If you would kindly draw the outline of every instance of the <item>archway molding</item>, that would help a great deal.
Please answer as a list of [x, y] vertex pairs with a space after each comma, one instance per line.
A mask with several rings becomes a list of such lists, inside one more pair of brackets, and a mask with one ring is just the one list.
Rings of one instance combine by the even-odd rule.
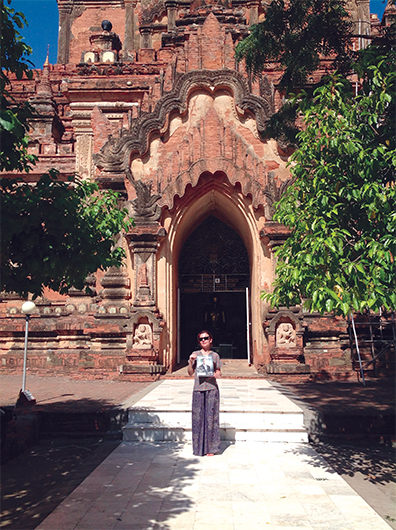
[[163, 223], [168, 233], [158, 252], [158, 275], [164, 283], [164, 288], [159, 291], [159, 306], [164, 315], [167, 326], [167, 351], [164, 351], [164, 360], [168, 367], [174, 366], [177, 357], [178, 323], [177, 318], [178, 296], [178, 264], [181, 250], [188, 237], [208, 216], [213, 215], [236, 231], [241, 238], [248, 252], [250, 267], [250, 290], [258, 295], [251, 297], [251, 329], [253, 338], [260, 347], [264, 341], [261, 326], [260, 300], [258, 294], [260, 289], [259, 272], [264, 259], [268, 259], [263, 255], [257, 222], [257, 216], [252, 204], [251, 198], [244, 196], [239, 187], [232, 185], [224, 172], [218, 171], [213, 174], [205, 173], [201, 176], [195, 188], [188, 186], [182, 199], [178, 200], [172, 210], [165, 209], [163, 213]]

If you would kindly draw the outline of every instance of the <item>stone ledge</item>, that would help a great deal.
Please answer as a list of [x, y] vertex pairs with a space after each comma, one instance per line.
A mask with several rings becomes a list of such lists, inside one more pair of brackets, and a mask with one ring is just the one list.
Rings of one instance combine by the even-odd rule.
[[305, 364], [287, 363], [277, 363], [271, 362], [266, 366], [267, 373], [274, 374], [295, 374], [293, 373], [300, 374], [310, 374], [310, 365]]
[[166, 371], [165, 366], [161, 365], [136, 364], [126, 364], [119, 367], [120, 373], [126, 374], [130, 373], [134, 374], [138, 373], [161, 374]]

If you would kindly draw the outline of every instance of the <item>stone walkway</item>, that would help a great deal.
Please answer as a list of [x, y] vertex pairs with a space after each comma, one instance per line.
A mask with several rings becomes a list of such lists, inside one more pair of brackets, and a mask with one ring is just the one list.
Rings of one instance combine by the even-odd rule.
[[[327, 463], [309, 444], [250, 442], [223, 442], [220, 454], [202, 458], [193, 456], [190, 443], [168, 442], [164, 443], [122, 442], [37, 528], [41, 530], [103, 529], [162, 530], [241, 530], [265, 528], [276, 530], [389, 530], [389, 526]], [[177, 380], [172, 394], [172, 381], [166, 381], [167, 392], [161, 396], [165, 402], [188, 398], [184, 392], [176, 392]], [[158, 403], [158, 385], [154, 389], [134, 405]], [[239, 407], [243, 407], [242, 398], [234, 394]], [[227, 387], [230, 381], [221, 381]]]

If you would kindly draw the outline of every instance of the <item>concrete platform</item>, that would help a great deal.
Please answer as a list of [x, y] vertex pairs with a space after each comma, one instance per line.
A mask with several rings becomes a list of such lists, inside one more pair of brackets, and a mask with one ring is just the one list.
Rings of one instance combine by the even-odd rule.
[[308, 444], [258, 443], [248, 442], [237, 444], [223, 441], [221, 454], [211, 457], [194, 457], [190, 443], [161, 443], [124, 442], [38, 526], [38, 530], [106, 529], [159, 530], [240, 530], [255, 529], [284, 530], [390, 530], [387, 524]]
[[[108, 442], [81, 440], [46, 440], [2, 467], [2, 486], [4, 490], [2, 521], [11, 528], [36, 528], [51, 513], [45, 524], [47, 529], [96, 528], [139, 528], [187, 529], [201, 521], [207, 482], [215, 492], [208, 511], [215, 504], [220, 515], [219, 525], [212, 525], [210, 518], [205, 521], [205, 528], [222, 528], [220, 521], [230, 513], [228, 509], [223, 510], [222, 502], [244, 503], [245, 530], [252, 528], [270, 528], [369, 529], [396, 528], [396, 501], [394, 452], [383, 446], [366, 448], [354, 446], [324, 444], [316, 447], [325, 460], [308, 444], [222, 442], [222, 454], [209, 458], [192, 457], [191, 444], [125, 442], [103, 462], [104, 468], [97, 467], [102, 460], [100, 449], [108, 455], [113, 448], [106, 449]], [[124, 409], [132, 406], [156, 388], [157, 384], [75, 380], [64, 377], [44, 377], [28, 374], [28, 388], [38, 400], [37, 411], [61, 415]], [[357, 383], [321, 383], [277, 388], [293, 401], [298, 394], [297, 405], [304, 407], [304, 401], [335, 417], [347, 410], [363, 417], [371, 410], [381, 416], [388, 410], [394, 410], [394, 381], [380, 381], [362, 387]], [[0, 397], [3, 405], [15, 403], [21, 379], [20, 375], [0, 375]], [[331, 487], [336, 484], [345, 489], [347, 512], [340, 521], [340, 509], [336, 507], [334, 513], [325, 510], [334, 506]], [[259, 496], [252, 495], [252, 489], [236, 483], [238, 470], [242, 472], [239, 480], [254, 484], [260, 479]], [[301, 494], [296, 515], [303, 510], [309, 519], [294, 520], [295, 494]], [[160, 510], [150, 511], [152, 495], [160, 494]], [[240, 529], [237, 506], [233, 504], [233, 528]], [[296, 479], [306, 479], [304, 493], [296, 489]], [[257, 525], [248, 519], [249, 513], [257, 513], [262, 517]], [[279, 497], [268, 496], [268, 489], [278, 493]], [[319, 486], [325, 490], [327, 497], [314, 488]], [[163, 486], [163, 472], [168, 479], [168, 485]], [[279, 510], [274, 514], [271, 506], [274, 502]], [[319, 523], [313, 519], [321, 513], [323, 517]], [[372, 508], [368, 512], [362, 497]], [[145, 514], [142, 522], [139, 513], [142, 509]], [[381, 514], [383, 519], [376, 517], [374, 510]], [[238, 403], [239, 397], [234, 394], [234, 402]], [[269, 522], [263, 515], [270, 513]], [[223, 491], [228, 498], [220, 497]], [[84, 446], [91, 443], [91, 450]]]
[[[303, 410], [267, 381], [254, 379], [233, 380], [219, 380], [220, 398], [220, 423], [221, 439], [231, 441], [294, 442], [308, 442], [308, 434], [304, 424]], [[193, 380], [189, 380], [165, 380], [148, 394], [129, 408], [129, 422], [123, 429], [123, 441], [191, 441], [191, 413]], [[122, 405], [127, 408], [128, 400]]]
[[[315, 450], [306, 443], [249, 441], [223, 441], [220, 454], [210, 457], [193, 457], [191, 444], [184, 438], [183, 442], [125, 441], [72, 492], [37, 528], [41, 530], [109, 529], [158, 530], [239, 530], [266, 528], [276, 530], [384, 530], [390, 527], [327, 463]], [[221, 403], [221, 421], [223, 425], [228, 417], [237, 423], [244, 415], [252, 421], [267, 413], [286, 417], [290, 414], [302, 414], [302, 410], [266, 381], [220, 381]], [[152, 420], [143, 423], [168, 422], [164, 429], [168, 433], [177, 428], [182, 432], [191, 406], [192, 381], [164, 381], [138, 400], [131, 398], [131, 421]], [[128, 406], [128, 399], [122, 405]]]

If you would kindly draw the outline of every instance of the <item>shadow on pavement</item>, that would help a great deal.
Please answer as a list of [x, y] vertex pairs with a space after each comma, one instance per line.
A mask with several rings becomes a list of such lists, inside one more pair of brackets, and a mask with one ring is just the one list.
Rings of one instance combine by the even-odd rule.
[[1, 518], [3, 528], [21, 529], [28, 530], [33, 529], [53, 511], [119, 444], [119, 441], [106, 441], [102, 439], [92, 438], [66, 438], [42, 439], [22, 454], [3, 465], [1, 470], [2, 480]]
[[1, 516], [1, 527], [29, 530], [35, 528], [67, 496], [120, 444], [121, 428], [127, 420], [127, 411], [117, 408], [110, 400], [83, 398], [70, 401], [61, 401], [31, 406], [12, 408], [13, 418], [3, 426], [1, 447], [2, 457], [1, 477], [2, 483]]
[[388, 524], [391, 528], [396, 529], [396, 472], [395, 449], [388, 446], [376, 446], [360, 444], [332, 443], [312, 443], [306, 447], [315, 449], [316, 453], [309, 450], [299, 449], [298, 454], [305, 454], [304, 459], [314, 467], [323, 468], [323, 460], [351, 486]]

